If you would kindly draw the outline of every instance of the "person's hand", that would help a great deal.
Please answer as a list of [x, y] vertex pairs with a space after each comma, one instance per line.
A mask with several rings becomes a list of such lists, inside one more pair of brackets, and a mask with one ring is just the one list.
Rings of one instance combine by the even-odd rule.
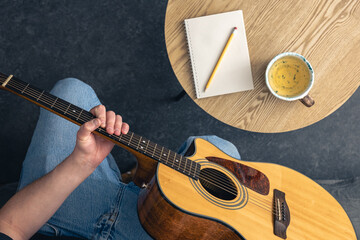
[[101, 127], [106, 128], [107, 133], [116, 135], [125, 134], [129, 131], [129, 125], [123, 122], [121, 116], [116, 114], [112, 111], [106, 111], [105, 105], [99, 105], [90, 110], [90, 111], [96, 118], [82, 125], [79, 130], [77, 134], [76, 145], [72, 154], [80, 163], [93, 169], [95, 169], [105, 158], [111, 151], [114, 145], [112, 142], [92, 133], [96, 129], [101, 126]]

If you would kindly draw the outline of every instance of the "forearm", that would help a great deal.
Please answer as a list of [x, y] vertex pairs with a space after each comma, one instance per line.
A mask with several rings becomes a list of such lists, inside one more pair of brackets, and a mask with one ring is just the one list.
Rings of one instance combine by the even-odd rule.
[[0, 231], [10, 236], [15, 239], [28, 239], [46, 223], [75, 188], [91, 174], [94, 169], [79, 162], [73, 154], [67, 158], [52, 171], [46, 175], [27, 186], [13, 196], [0, 211]]

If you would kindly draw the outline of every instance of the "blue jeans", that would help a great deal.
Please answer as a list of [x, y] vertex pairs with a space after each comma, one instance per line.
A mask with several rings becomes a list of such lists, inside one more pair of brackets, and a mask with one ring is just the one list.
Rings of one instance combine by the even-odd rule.
[[[139, 221], [137, 211], [137, 198], [141, 189], [132, 183], [128, 184], [121, 183], [121, 174], [112, 155], [110, 153], [105, 159], [89, 177], [74, 190], [48, 222], [41, 228], [39, 232], [46, 235], [59, 236], [71, 236], [90, 239], [152, 239], [142, 227]], [[78, 126], [48, 111], [41, 109], [39, 119], [30, 144], [23, 166], [19, 185], [20, 189], [51, 171], [71, 153], [75, 145]], [[51, 91], [52, 94], [84, 109], [89, 110], [100, 103], [93, 89], [88, 85], [79, 80], [72, 78], [68, 78], [58, 82]], [[234, 145], [216, 136], [203, 136], [203, 138], [211, 142], [227, 154], [240, 160], [240, 156]], [[179, 153], [184, 154], [195, 137], [190, 137], [180, 148]]]

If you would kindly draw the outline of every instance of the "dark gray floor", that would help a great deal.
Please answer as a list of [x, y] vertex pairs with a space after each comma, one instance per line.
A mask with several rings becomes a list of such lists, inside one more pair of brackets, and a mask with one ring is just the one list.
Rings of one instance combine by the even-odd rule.
[[[187, 96], [176, 103], [170, 99], [183, 90], [172, 71], [167, 55], [164, 38], [164, 21], [167, 2], [151, 0], [95, 1], [36, 1], [2, 0], [0, 4], [0, 71], [7, 74], [13, 74], [19, 78], [43, 89], [50, 90], [57, 80], [67, 77], [76, 77], [90, 84], [96, 91], [103, 103], [109, 108], [122, 115], [133, 131], [171, 149], [175, 150], [190, 135], [214, 134], [233, 142], [238, 148], [244, 160], [278, 163], [294, 169], [316, 180], [339, 179], [346, 179], [347, 183], [359, 182], [360, 168], [360, 128], [358, 119], [360, 118], [360, 94], [359, 90], [337, 111], [323, 120], [311, 126], [292, 132], [277, 134], [264, 134], [248, 132], [231, 127], [216, 120], [203, 111]], [[18, 181], [22, 163], [39, 113], [37, 107], [14, 95], [3, 91], [0, 95], [0, 183]], [[134, 165], [134, 159], [124, 151], [118, 149], [113, 152], [122, 171], [126, 171]], [[339, 199], [344, 208], [360, 209], [360, 194], [351, 197], [351, 203]], [[360, 225], [359, 211], [349, 213], [354, 225]]]

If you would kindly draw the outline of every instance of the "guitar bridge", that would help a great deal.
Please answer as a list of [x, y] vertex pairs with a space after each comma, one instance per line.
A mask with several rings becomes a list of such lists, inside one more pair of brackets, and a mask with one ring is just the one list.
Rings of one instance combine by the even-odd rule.
[[290, 220], [290, 212], [287, 204], [285, 198], [285, 193], [276, 189], [274, 189], [274, 204], [273, 208], [274, 228], [274, 234], [279, 237], [285, 239], [287, 238], [286, 233], [287, 227], [289, 226]]

